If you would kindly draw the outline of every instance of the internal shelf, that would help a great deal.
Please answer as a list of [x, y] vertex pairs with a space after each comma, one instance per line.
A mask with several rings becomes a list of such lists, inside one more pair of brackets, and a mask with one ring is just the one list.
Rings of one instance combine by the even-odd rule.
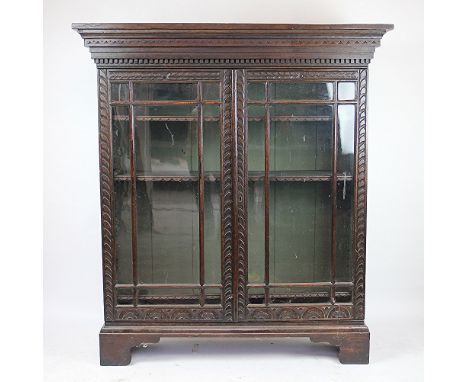
[[[333, 179], [332, 174], [328, 172], [308, 171], [301, 172], [295, 171], [271, 171], [269, 174], [269, 181], [274, 182], [317, 182], [330, 181]], [[178, 175], [160, 174], [162, 175], [136, 175], [136, 181], [167, 182], [195, 182], [199, 180], [198, 174]], [[264, 180], [265, 176], [264, 172], [248, 172], [248, 181], [256, 182]], [[204, 180], [210, 182], [220, 181], [220, 173], [209, 173], [205, 172]], [[113, 180], [120, 181], [131, 181], [131, 175], [115, 175]], [[350, 175], [339, 175], [336, 177], [338, 181], [350, 181], [354, 178]]]
[[[307, 121], [311, 122], [332, 121], [334, 117], [326, 116], [303, 116], [286, 115], [282, 116], [276, 116], [270, 117], [270, 121], [275, 122], [294, 122]], [[198, 121], [198, 115], [180, 116], [162, 116], [144, 115], [140, 115], [133, 118], [138, 122], [167, 121]], [[130, 117], [123, 115], [115, 115], [111, 118], [115, 121], [128, 121]], [[220, 120], [219, 116], [204, 116], [203, 120], [211, 122]], [[257, 116], [253, 117], [248, 117], [248, 121], [255, 122], [263, 121], [264, 117], [262, 116]]]

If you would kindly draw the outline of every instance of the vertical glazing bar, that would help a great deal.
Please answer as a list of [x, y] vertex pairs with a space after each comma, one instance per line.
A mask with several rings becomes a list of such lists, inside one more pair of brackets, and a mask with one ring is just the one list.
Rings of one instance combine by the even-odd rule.
[[137, 286], [138, 282], [137, 245], [137, 206], [136, 195], [137, 191], [136, 182], [136, 171], [135, 158], [136, 154], [135, 149], [135, 130], [134, 117], [133, 94], [133, 82], [129, 81], [129, 92], [130, 102], [129, 119], [130, 141], [130, 164], [131, 186], [131, 215], [132, 237], [132, 267], [133, 289], [133, 306], [136, 306], [138, 301], [138, 293]]
[[270, 195], [269, 182], [270, 160], [270, 109], [269, 105], [270, 97], [269, 86], [268, 82], [265, 82], [265, 96], [266, 98], [264, 120], [265, 135], [264, 142], [265, 153], [264, 172], [264, 198], [265, 202], [264, 211], [264, 225], [265, 229], [264, 236], [265, 244], [264, 242], [265, 252], [264, 276], [265, 290], [265, 304], [269, 306], [269, 274], [270, 252], [270, 248], [269, 241], [270, 237], [269, 226], [269, 213]]
[[332, 248], [331, 261], [330, 276], [331, 280], [330, 301], [334, 305], [336, 300], [335, 297], [336, 266], [337, 244], [337, 166], [338, 144], [338, 129], [337, 84], [336, 80], [333, 84], [333, 96], [334, 100], [333, 109], [333, 136], [332, 140], [333, 144], [332, 149], [332, 201]]
[[204, 307], [205, 301], [205, 293], [204, 286], [205, 282], [204, 255], [204, 183], [205, 179], [204, 175], [203, 144], [203, 106], [202, 102], [203, 98], [202, 87], [200, 80], [197, 84], [198, 114], [198, 167], [199, 177], [198, 181], [199, 195], [199, 280], [201, 288], [200, 289], [200, 305]]

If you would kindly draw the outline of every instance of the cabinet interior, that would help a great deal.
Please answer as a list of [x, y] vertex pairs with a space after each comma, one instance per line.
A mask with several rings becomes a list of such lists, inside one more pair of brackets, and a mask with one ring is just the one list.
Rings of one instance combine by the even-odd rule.
[[[181, 83], [129, 81], [111, 84], [117, 271], [117, 298], [120, 305], [177, 304], [220, 304], [222, 291], [221, 236], [221, 137], [222, 103], [219, 82], [202, 81]], [[259, 305], [299, 303], [351, 302], [352, 209], [353, 201], [354, 136], [356, 105], [356, 83], [339, 81], [327, 82], [296, 82], [252, 81], [247, 84], [246, 116], [248, 251], [248, 303]], [[132, 235], [132, 186], [136, 195], [136, 232]], [[136, 258], [132, 251], [132, 239], [136, 244]]]

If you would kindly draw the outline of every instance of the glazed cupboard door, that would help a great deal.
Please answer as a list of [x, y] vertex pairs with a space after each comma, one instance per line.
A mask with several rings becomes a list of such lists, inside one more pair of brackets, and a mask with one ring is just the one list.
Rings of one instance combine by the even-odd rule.
[[226, 264], [223, 254], [230, 251], [229, 243], [224, 242], [226, 228], [223, 219], [233, 193], [223, 193], [230, 186], [222, 170], [231, 154], [224, 158], [224, 137], [230, 133], [231, 88], [232, 71], [103, 71], [106, 77], [107, 84], [111, 132], [113, 192], [112, 196], [114, 253], [113, 270], [113, 321], [129, 320], [163, 322], [196, 321], [232, 321], [232, 305], [225, 288], [231, 288], [231, 264]]
[[346, 76], [337, 71], [310, 71], [266, 72], [236, 71], [238, 112], [238, 127], [245, 135], [244, 155], [246, 175], [240, 188], [245, 200], [239, 211], [246, 216], [245, 225], [240, 217], [239, 236], [245, 238], [245, 245], [240, 244], [239, 257], [238, 319], [246, 321], [302, 321], [352, 318], [353, 290], [353, 208], [355, 197], [355, 132], [357, 116], [357, 71], [350, 71]]

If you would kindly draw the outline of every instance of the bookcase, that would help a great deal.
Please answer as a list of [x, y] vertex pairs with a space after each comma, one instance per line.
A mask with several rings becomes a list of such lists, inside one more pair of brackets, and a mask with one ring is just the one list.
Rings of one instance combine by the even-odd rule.
[[73, 24], [89, 48], [98, 70], [99, 133], [104, 304], [105, 323], [100, 334], [101, 365], [125, 365], [131, 361], [131, 348], [147, 343], [157, 343], [161, 337], [202, 336], [218, 337], [283, 336], [308, 337], [313, 341], [336, 345], [341, 363], [369, 363], [369, 331], [364, 322], [367, 161], [367, 99], [368, 65], [381, 38], [393, 25], [279, 25], [257, 24]]

